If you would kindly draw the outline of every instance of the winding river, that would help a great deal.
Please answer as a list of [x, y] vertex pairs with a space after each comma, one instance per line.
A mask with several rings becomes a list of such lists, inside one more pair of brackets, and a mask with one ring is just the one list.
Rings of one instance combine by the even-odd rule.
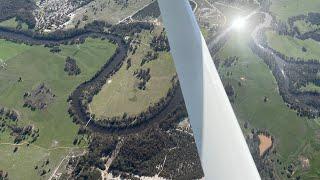
[[116, 35], [108, 33], [101, 33], [85, 31], [78, 33], [78, 34], [63, 38], [48, 39], [39, 37], [35, 37], [27, 33], [21, 33], [17, 31], [4, 28], [0, 28], [0, 38], [5, 39], [11, 41], [37, 45], [54, 45], [61, 44], [69, 42], [73, 40], [84, 39], [91, 36], [99, 37], [114, 42], [118, 47], [115, 53], [110, 60], [106, 60], [106, 64], [89, 80], [79, 85], [72, 93], [69, 98], [70, 106], [72, 107], [74, 116], [77, 116], [79, 121], [77, 121], [83, 125], [87, 125], [87, 128], [91, 130], [91, 131], [105, 133], [122, 135], [125, 134], [135, 133], [149, 127], [156, 125], [166, 118], [169, 113], [176, 109], [176, 107], [184, 103], [182, 94], [179, 85], [174, 88], [174, 94], [173, 96], [160, 112], [157, 113], [151, 118], [140, 124], [136, 126], [132, 126], [129, 128], [120, 128], [118, 129], [110, 128], [97, 124], [94, 120], [87, 124], [88, 121], [89, 120], [87, 114], [83, 109], [85, 109], [82, 104], [82, 99], [80, 98], [84, 96], [85, 90], [94, 87], [97, 83], [106, 82], [107, 78], [119, 68], [127, 57], [128, 47], [127, 43], [120, 37]]

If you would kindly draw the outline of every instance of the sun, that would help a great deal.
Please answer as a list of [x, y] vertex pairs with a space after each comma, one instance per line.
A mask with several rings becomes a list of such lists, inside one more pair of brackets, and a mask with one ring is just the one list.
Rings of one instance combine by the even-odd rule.
[[232, 26], [232, 28], [237, 30], [241, 30], [245, 28], [246, 23], [246, 19], [242, 17], [238, 17], [233, 21]]

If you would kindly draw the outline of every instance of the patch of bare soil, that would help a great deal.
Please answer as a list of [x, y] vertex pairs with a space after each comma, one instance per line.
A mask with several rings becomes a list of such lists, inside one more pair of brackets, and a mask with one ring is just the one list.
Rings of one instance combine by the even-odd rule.
[[51, 89], [47, 87], [44, 83], [42, 83], [36, 88], [30, 92], [26, 92], [24, 95], [24, 107], [32, 108], [30, 109], [33, 110], [37, 109], [42, 110], [48, 107], [48, 105], [52, 103], [54, 100], [55, 95], [53, 93]]
[[303, 156], [300, 156], [299, 159], [300, 162], [303, 170], [308, 170], [310, 168], [310, 164], [309, 159]]
[[258, 134], [259, 140], [260, 141], [259, 148], [260, 156], [263, 156], [266, 151], [270, 148], [272, 147], [272, 141], [271, 137], [265, 136], [267, 135], [260, 134], [259, 136]]

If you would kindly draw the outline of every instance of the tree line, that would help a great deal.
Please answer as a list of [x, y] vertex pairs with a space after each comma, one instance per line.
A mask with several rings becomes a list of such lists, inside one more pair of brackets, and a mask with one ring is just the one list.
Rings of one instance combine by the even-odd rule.
[[293, 16], [288, 18], [287, 22], [284, 22], [280, 20], [277, 20], [275, 16], [273, 14], [273, 29], [281, 35], [286, 35], [297, 38], [303, 40], [309, 39], [309, 38], [314, 40], [316, 41], [320, 41], [320, 33], [318, 32], [319, 28], [302, 33], [295, 24], [295, 22], [300, 20], [311, 24], [312, 25], [320, 25], [320, 13], [315, 13], [311, 12], [306, 15], [302, 14], [301, 15]]

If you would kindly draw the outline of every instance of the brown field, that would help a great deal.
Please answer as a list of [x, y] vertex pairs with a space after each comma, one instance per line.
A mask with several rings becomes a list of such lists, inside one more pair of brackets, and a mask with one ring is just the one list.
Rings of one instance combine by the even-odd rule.
[[262, 134], [261, 134], [259, 135], [258, 136], [260, 141], [259, 148], [260, 156], [262, 156], [270, 147], [271, 149], [272, 144], [272, 140], [271, 137], [268, 137]]

